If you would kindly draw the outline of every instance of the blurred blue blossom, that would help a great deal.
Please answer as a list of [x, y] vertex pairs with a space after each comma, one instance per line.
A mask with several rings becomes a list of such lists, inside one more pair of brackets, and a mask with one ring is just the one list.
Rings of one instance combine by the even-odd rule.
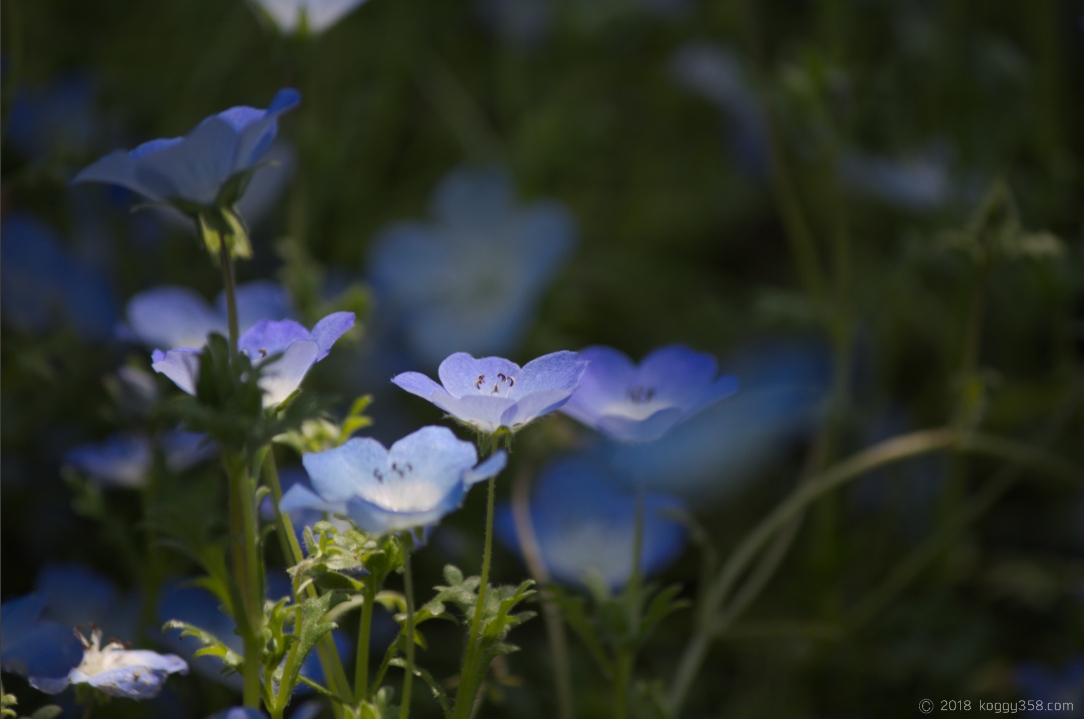
[[57, 79], [44, 88], [33, 88], [21, 85], [12, 97], [5, 130], [5, 138], [11, 147], [25, 159], [37, 162], [46, 162], [54, 158], [80, 159], [93, 149], [100, 134], [101, 127], [94, 105], [95, 87], [89, 76], [84, 74], [72, 74]]
[[393, 377], [392, 382], [401, 388], [429, 401], [456, 419], [485, 433], [493, 433], [502, 427], [514, 433], [538, 417], [562, 406], [579, 385], [588, 363], [573, 352], [561, 351], [539, 357], [522, 367], [506, 359], [495, 357], [476, 359], [464, 352], [455, 353], [444, 360], [438, 370], [441, 385], [419, 372], [406, 372]]
[[[145, 485], [152, 465], [154, 444], [149, 436], [141, 434], [115, 434], [100, 443], [81, 444], [65, 454], [65, 463], [82, 472], [101, 485], [137, 488]], [[157, 442], [170, 472], [178, 473], [205, 461], [217, 453], [216, 447], [205, 434], [176, 430], [164, 434]]]
[[767, 118], [759, 99], [750, 87], [737, 55], [727, 46], [715, 44], [689, 43], [678, 50], [671, 59], [670, 70], [677, 82], [699, 94], [713, 104], [728, 120], [730, 150], [737, 165], [748, 174], [759, 177], [766, 176], [770, 156]]
[[64, 318], [71, 322], [80, 333], [89, 337], [108, 337], [116, 323], [117, 313], [113, 289], [106, 275], [87, 266], [68, 251], [52, 228], [28, 213], [17, 210], [5, 211], [0, 230], [4, 242], [0, 243], [0, 302], [4, 321], [23, 331], [44, 331], [55, 319]]
[[215, 713], [207, 717], [207, 719], [267, 719], [267, 715], [256, 709], [241, 707], [233, 707]]
[[85, 651], [82, 662], [63, 679], [39, 680], [34, 686], [52, 695], [61, 692], [70, 684], [85, 684], [111, 696], [135, 699], [151, 699], [158, 695], [169, 675], [174, 673], [187, 674], [189, 665], [177, 655], [162, 655], [150, 650], [129, 650], [117, 642], [111, 642], [101, 647], [102, 631], [94, 628], [89, 639], [80, 634], [76, 634], [83, 643]]
[[[206, 344], [207, 336], [213, 332], [225, 335], [228, 331], [225, 293], [220, 293], [213, 309], [200, 295], [186, 287], [166, 285], [153, 288], [136, 294], [129, 300], [126, 310], [127, 324], [120, 328], [120, 334], [155, 349], [200, 348]], [[259, 280], [237, 286], [236, 293], [239, 331], [244, 333], [260, 320], [283, 320], [293, 316], [292, 304], [288, 294], [282, 286], [269, 280]]]
[[28, 679], [32, 686], [39, 687], [39, 683], [66, 679], [70, 671], [81, 663], [84, 655], [84, 648], [71, 627], [54, 622], [41, 620], [41, 615], [46, 606], [46, 597], [39, 593], [33, 593], [5, 601], [0, 608], [0, 648], [0, 667], [5, 671], [18, 674]]
[[262, 9], [283, 34], [292, 34], [300, 30], [304, 18], [304, 26], [308, 33], [313, 34], [321, 33], [331, 27], [357, 7], [363, 4], [366, 0], [253, 0], [256, 6]]
[[[263, 365], [267, 359], [277, 357], [264, 368], [259, 380], [264, 393], [263, 402], [265, 407], [277, 406], [296, 391], [310, 368], [328, 354], [332, 345], [354, 325], [355, 315], [351, 312], [336, 312], [325, 317], [316, 324], [311, 332], [292, 320], [273, 321], [261, 319], [238, 339], [238, 350], [249, 356], [255, 366]], [[198, 378], [201, 349], [179, 348], [163, 352], [157, 349], [152, 355], [154, 370], [166, 375], [186, 393], [195, 394]]]
[[72, 182], [102, 182], [124, 186], [154, 202], [181, 201], [211, 208], [220, 202], [219, 193], [231, 179], [252, 169], [271, 145], [277, 133], [278, 116], [300, 104], [300, 94], [294, 89], [281, 89], [265, 111], [243, 105], [234, 107], [207, 118], [185, 137], [151, 140], [130, 151], [118, 150], [90, 165], [77, 174]]
[[737, 378], [729, 375], [716, 378], [717, 362], [710, 354], [697, 352], [683, 345], [670, 345], [655, 350], [644, 357], [638, 367], [626, 354], [608, 347], [594, 345], [579, 352], [579, 358], [589, 362], [579, 386], [560, 411], [618, 441], [625, 442], [643, 442], [658, 439], [672, 428], [708, 406], [737, 390]]
[[830, 352], [822, 344], [799, 341], [771, 341], [746, 348], [727, 362], [727, 370], [737, 376], [742, 390], [700, 414], [660, 439], [650, 443], [613, 445], [608, 450], [616, 478], [683, 495], [709, 496], [729, 489], [786, 455], [787, 448], [796, 441], [808, 435], [819, 423], [831, 383]]
[[574, 221], [563, 205], [553, 201], [537, 201], [525, 206], [516, 206], [511, 178], [504, 170], [456, 168], [441, 180], [434, 192], [431, 207], [434, 223], [406, 222], [387, 227], [375, 240], [369, 257], [370, 273], [379, 301], [403, 333], [411, 353], [431, 367], [452, 352], [463, 351], [473, 354], [501, 354], [515, 349], [530, 327], [541, 295], [574, 246], [576, 231]]
[[42, 616], [70, 628], [86, 625], [93, 625], [102, 629], [106, 636], [125, 637], [136, 636], [138, 632], [139, 596], [119, 590], [112, 580], [84, 564], [64, 562], [57, 563], [51, 562], [46, 564], [39, 570], [35, 583], [35, 592], [45, 598], [46, 605]]
[[432, 525], [462, 504], [468, 490], [473, 484], [498, 474], [505, 466], [508, 456], [501, 450], [480, 464], [474, 444], [457, 439], [448, 428], [429, 425], [399, 440], [388, 449], [372, 438], [355, 438], [334, 449], [305, 455], [302, 461], [311, 479], [314, 492], [300, 484], [294, 485], [283, 499], [280, 509], [289, 513], [302, 508], [315, 508], [348, 516], [361, 531], [376, 535]]
[[[1033, 661], [1026, 661], [1019, 664], [1015, 673], [1016, 683], [1025, 699], [1033, 701], [1068, 703], [1058, 712], [1058, 716], [1075, 717], [1084, 717], [1084, 657], [1077, 656], [1069, 660], [1061, 670], [1052, 670], [1043, 665]], [[1047, 716], [1050, 712], [1038, 710], [1026, 712], [1028, 716], [1040, 717]]]
[[917, 212], [937, 209], [950, 200], [953, 192], [948, 165], [948, 152], [944, 147], [932, 146], [922, 152], [903, 159], [895, 159], [851, 150], [841, 158], [839, 170], [842, 178], [854, 192], [873, 196], [902, 209]]
[[[574, 456], [555, 461], [541, 471], [533, 488], [530, 507], [531, 521], [544, 563], [555, 580], [568, 584], [581, 585], [590, 574], [600, 577], [611, 591], [618, 591], [631, 578], [637, 496], [616, 490], [609, 468], [596, 457]], [[663, 494], [645, 493], [643, 531], [640, 569], [646, 576], [662, 571], [683, 552], [686, 544], [686, 531], [682, 524], [664, 513], [685, 511], [679, 499]], [[505, 503], [498, 508], [495, 520], [497, 536], [510, 549], [521, 554], [511, 506]]]

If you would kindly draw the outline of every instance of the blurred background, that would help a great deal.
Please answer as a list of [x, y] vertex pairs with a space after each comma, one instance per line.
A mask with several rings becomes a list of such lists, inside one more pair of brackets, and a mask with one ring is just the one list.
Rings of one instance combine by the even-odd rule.
[[[358, 395], [373, 394], [368, 433], [387, 443], [439, 418], [434, 408], [391, 387], [389, 377], [408, 368], [430, 373], [455, 350], [525, 361], [551, 351], [606, 344], [637, 358], [673, 342], [712, 354], [743, 383], [740, 391], [653, 444], [612, 448], [565, 416], [551, 417], [517, 438], [510, 477], [543, 478], [560, 455], [591, 454], [618, 487], [642, 482], [686, 501], [688, 539], [655, 568], [694, 599], [704, 557], [723, 556], [806, 474], [897, 434], [949, 424], [1030, 442], [1080, 466], [1084, 461], [1081, 360], [1084, 351], [1083, 122], [1084, 2], [1000, 0], [373, 0], [298, 24], [252, 1], [5, 0], [2, 10], [2, 275], [0, 367], [3, 598], [53, 586], [53, 614], [108, 626], [110, 615], [137, 644], [166, 650], [155, 614], [173, 582], [196, 571], [179, 553], [140, 547], [154, 503], [172, 503], [181, 519], [222, 519], [221, 469], [204, 455], [177, 459], [153, 399], [174, 392], [126, 324], [129, 299], [152, 286], [186, 285], [213, 306], [221, 280], [190, 227], [117, 187], [67, 184], [77, 170], [112, 150], [186, 133], [206, 116], [239, 104], [265, 108], [280, 87], [298, 87], [303, 103], [280, 121], [279, 139], [242, 203], [256, 255], [238, 266], [240, 281], [273, 280], [286, 289], [290, 314], [309, 325], [332, 308], [357, 310], [361, 326], [309, 375], [306, 386], [337, 397], [343, 413]], [[683, 713], [691, 717], [912, 717], [920, 700], [1070, 700], [1084, 717], [1084, 494], [1077, 485], [986, 459], [938, 453], [872, 473], [814, 505], [758, 598], [715, 642]], [[543, 621], [534, 619], [512, 637], [523, 649], [494, 668], [481, 717], [555, 717], [551, 662]], [[417, 556], [421, 601], [447, 562], [478, 573], [485, 499], [476, 491]], [[202, 716], [232, 701], [214, 670], [173, 679], [157, 703], [112, 702], [102, 716]], [[693, 623], [687, 609], [663, 622], [637, 666], [638, 678], [668, 681]], [[571, 657], [579, 717], [609, 717], [609, 689], [574, 636]], [[418, 661], [440, 678], [454, 673], [461, 641], [451, 626], [436, 628]], [[496, 556], [496, 579], [514, 584], [526, 576], [511, 538]], [[45, 697], [5, 674], [24, 712]], [[103, 598], [93, 610], [60, 606], [73, 596]], [[142, 493], [151, 470], [176, 482]], [[428, 697], [415, 703], [416, 717], [440, 715]], [[299, 466], [298, 454], [280, 447], [280, 465]]]

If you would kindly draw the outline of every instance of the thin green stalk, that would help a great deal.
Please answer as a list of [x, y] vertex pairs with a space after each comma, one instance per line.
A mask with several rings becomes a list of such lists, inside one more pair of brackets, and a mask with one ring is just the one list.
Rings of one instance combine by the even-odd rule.
[[718, 610], [739, 578], [766, 543], [796, 515], [820, 496], [876, 468], [904, 459], [940, 450], [950, 449], [987, 455], [1028, 465], [1052, 475], [1076, 481], [1084, 479], [1080, 469], [1043, 451], [1011, 440], [979, 434], [961, 435], [951, 427], [910, 433], [887, 440], [856, 454], [819, 474], [793, 492], [756, 526], [737, 547], [709, 587], [697, 617], [697, 627], [678, 667], [669, 697], [672, 716], [677, 716], [709, 647], [714, 631]]
[[369, 658], [370, 654], [370, 638], [373, 609], [376, 591], [367, 581], [365, 586], [364, 601], [360, 622], [355, 668], [354, 697], [359, 700], [367, 695], [368, 691]]
[[232, 352], [237, 352], [239, 333], [238, 317], [236, 299], [236, 290], [233, 263], [231, 254], [224, 237], [220, 242], [220, 263], [222, 271], [228, 318], [229, 346]]
[[496, 477], [491, 477], [488, 482], [486, 530], [484, 540], [483, 561], [478, 591], [476, 608], [471, 625], [462, 669], [456, 695], [453, 719], [469, 719], [476, 691], [478, 669], [477, 647], [482, 616], [490, 569], [495, 497]]
[[628, 699], [633, 660], [631, 652], [627, 651], [620, 651], [614, 666], [613, 698], [614, 704], [614, 719], [628, 719]]
[[262, 648], [259, 643], [258, 623], [262, 616], [262, 590], [258, 585], [258, 568], [254, 565], [257, 560], [255, 548], [254, 508], [245, 506], [253, 503], [253, 498], [243, 459], [230, 455], [224, 457], [229, 483], [229, 510], [234, 579], [240, 588], [241, 606], [236, 608], [236, 621], [243, 640], [244, 661], [242, 673], [244, 681], [243, 702], [246, 707], [260, 708], [260, 669]]
[[415, 652], [414, 631], [414, 607], [412, 569], [410, 556], [413, 549], [413, 541], [409, 532], [404, 535], [403, 541], [404, 545], [403, 559], [404, 573], [404, 591], [406, 603], [407, 622], [406, 627], [406, 662], [402, 700], [400, 710], [399, 719], [409, 719], [412, 690], [412, 682], [414, 674], [414, 656]]

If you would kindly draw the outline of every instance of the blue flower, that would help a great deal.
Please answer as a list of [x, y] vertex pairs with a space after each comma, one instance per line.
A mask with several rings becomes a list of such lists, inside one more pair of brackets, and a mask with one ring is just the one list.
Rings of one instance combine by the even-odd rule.
[[579, 357], [590, 362], [579, 387], [561, 408], [562, 412], [618, 441], [627, 442], [644, 442], [658, 439], [673, 427], [708, 406], [737, 390], [737, 379], [730, 375], [716, 378], [717, 363], [711, 355], [694, 351], [682, 345], [670, 345], [656, 350], [647, 355], [638, 367], [624, 353], [608, 347], [594, 346], [581, 351]]
[[267, 715], [256, 709], [241, 707], [233, 707], [215, 713], [207, 717], [207, 719], [267, 719]]
[[460, 440], [447, 428], [429, 425], [397, 441], [389, 450], [372, 438], [355, 438], [334, 449], [305, 455], [303, 463], [311, 478], [314, 492], [299, 484], [293, 487], [282, 500], [281, 511], [291, 512], [301, 508], [316, 508], [348, 516], [360, 530], [375, 535], [422, 527], [433, 524], [461, 505], [471, 485], [500, 473], [508, 457], [501, 450], [476, 467], [478, 460], [474, 444]]
[[[118, 150], [90, 165], [77, 174], [72, 182], [102, 182], [123, 186], [155, 202], [177, 202], [208, 208], [223, 203], [220, 193], [230, 181], [252, 169], [271, 145], [277, 133], [277, 117], [300, 104], [300, 94], [294, 89], [281, 89], [266, 110], [243, 106], [234, 107], [207, 118], [185, 137], [151, 140], [130, 151]], [[228, 198], [229, 205], [238, 198]]]
[[[65, 454], [65, 463], [86, 474], [94, 481], [104, 486], [139, 488], [146, 484], [153, 460], [153, 444], [151, 438], [144, 434], [116, 434], [99, 443], [90, 443], [77, 446]], [[169, 470], [177, 474], [216, 455], [217, 449], [205, 434], [174, 430], [162, 436], [159, 443]]]
[[[598, 576], [612, 592], [619, 590], [631, 577], [637, 497], [633, 494], [625, 494], [615, 489], [607, 466], [596, 458], [578, 456], [564, 458], [549, 465], [540, 473], [533, 488], [530, 507], [531, 521], [543, 561], [553, 578], [563, 583], [581, 586], [590, 575]], [[686, 542], [686, 530], [680, 522], [666, 516], [664, 512], [683, 511], [683, 505], [678, 499], [663, 494], [647, 493], [644, 497], [644, 517], [640, 569], [646, 576], [663, 570], [683, 552]], [[511, 506], [504, 504], [497, 509], [496, 532], [503, 544], [520, 554]]]
[[450, 353], [461, 350], [474, 354], [500, 354], [514, 350], [531, 325], [540, 296], [573, 247], [576, 231], [570, 213], [556, 201], [539, 201], [526, 206], [516, 206], [511, 180], [505, 171], [458, 168], [449, 173], [435, 189], [431, 204], [435, 222], [426, 224], [417, 222], [400, 223], [387, 228], [375, 239], [369, 258], [374, 287], [382, 306], [401, 327], [410, 352], [431, 367]]
[[127, 637], [136, 635], [139, 630], [138, 622], [140, 600], [137, 595], [120, 591], [109, 578], [82, 563], [46, 563], [39, 571], [35, 581], [35, 591], [45, 599], [45, 609], [42, 617], [69, 627], [92, 625], [99, 627], [108, 636]]
[[[186, 347], [201, 348], [206, 344], [207, 336], [213, 332], [225, 335], [228, 330], [227, 310], [224, 292], [219, 294], [214, 309], [200, 296], [189, 288], [165, 285], [138, 293], [129, 300], [126, 310], [127, 324], [121, 331], [124, 336], [132, 338], [152, 348], [167, 350]], [[289, 295], [282, 286], [272, 281], [262, 280], [239, 285], [236, 290], [239, 331], [244, 333], [260, 320], [281, 320], [289, 318], [293, 313]]]
[[953, 195], [945, 147], [934, 144], [921, 153], [900, 160], [851, 150], [842, 157], [839, 167], [840, 175], [854, 191], [873, 196], [902, 209], [915, 212], [934, 210], [944, 205]]
[[799, 341], [775, 341], [746, 348], [726, 364], [740, 382], [741, 391], [710, 408], [653, 442], [615, 445], [608, 450], [616, 478], [665, 491], [696, 496], [716, 495], [734, 486], [785, 455], [787, 446], [808, 435], [817, 425], [831, 382], [830, 354], [823, 345]]
[[85, 652], [81, 663], [62, 679], [45, 682], [38, 681], [35, 686], [46, 693], [55, 694], [63, 690], [70, 684], [85, 684], [111, 696], [135, 699], [151, 699], [158, 695], [169, 675], [174, 673], [187, 674], [189, 665], [177, 655], [162, 655], [150, 650], [129, 650], [119, 643], [111, 642], [104, 647], [100, 646], [102, 630], [94, 629], [89, 640], [81, 634], [76, 634], [83, 644]]
[[5, 211], [0, 232], [4, 240], [0, 245], [0, 303], [4, 321], [23, 331], [43, 331], [59, 316], [68, 319], [81, 334], [90, 337], [105, 337], [111, 333], [116, 320], [117, 313], [113, 290], [107, 277], [79, 261], [63, 244], [53, 229], [27, 212]]
[[[264, 392], [263, 405], [269, 407], [280, 404], [296, 391], [312, 365], [326, 357], [335, 341], [353, 326], [356, 317], [350, 312], [336, 312], [325, 317], [316, 324], [311, 332], [292, 320], [275, 321], [260, 320], [241, 336], [238, 342], [239, 351], [248, 355], [255, 366], [261, 366], [267, 358], [278, 357], [264, 368], [259, 381]], [[164, 352], [157, 350], [152, 354], [154, 370], [166, 375], [185, 392], [194, 394], [199, 375], [200, 349], [180, 348]]]
[[305, 30], [311, 34], [321, 33], [334, 25], [366, 0], [253, 0], [256, 4], [262, 8], [283, 34], [293, 34], [301, 29], [303, 19]]
[[[292, 524], [300, 546], [304, 546], [303, 529], [325, 519], [326, 512], [318, 508], [303, 506], [288, 512]], [[279, 472], [280, 485], [285, 497], [296, 484], [311, 493], [312, 485], [304, 469], [297, 467], [280, 467]], [[271, 523], [275, 521], [275, 512], [272, 500], [269, 495], [261, 504], [260, 508], [261, 518], [266, 522]], [[341, 530], [351, 527], [349, 522], [331, 516], [327, 520]]]
[[79, 158], [92, 149], [100, 133], [100, 124], [94, 109], [94, 84], [86, 74], [74, 74], [57, 79], [44, 88], [29, 88], [21, 85], [12, 98], [5, 137], [15, 151], [27, 160], [44, 162], [54, 158]]
[[84, 655], [83, 646], [71, 628], [55, 622], [40, 620], [41, 615], [46, 607], [46, 597], [38, 592], [6, 601], [0, 608], [0, 625], [2, 629], [2, 640], [0, 644], [0, 669], [27, 677], [32, 686], [47, 685], [56, 681], [65, 681], [70, 671], [81, 663]]
[[415, 372], [401, 373], [391, 380], [397, 386], [429, 401], [458, 420], [486, 433], [494, 433], [502, 427], [514, 433], [536, 418], [564, 405], [579, 385], [588, 363], [573, 352], [561, 351], [539, 357], [522, 367], [506, 359], [495, 357], [476, 359], [464, 352], [455, 353], [444, 360], [438, 370], [440, 385], [425, 375]]
[[[1060, 671], [1052, 670], [1034, 661], [1023, 662], [1017, 667], [1015, 680], [1026, 700], [1045, 702], [1059, 702], [1068, 704], [1066, 708], [1071, 712], [1063, 716], [1081, 716], [1081, 709], [1084, 705], [1084, 657], [1077, 656], [1068, 661]], [[1027, 714], [1036, 717], [1046, 716], [1048, 712], [1034, 711]]]

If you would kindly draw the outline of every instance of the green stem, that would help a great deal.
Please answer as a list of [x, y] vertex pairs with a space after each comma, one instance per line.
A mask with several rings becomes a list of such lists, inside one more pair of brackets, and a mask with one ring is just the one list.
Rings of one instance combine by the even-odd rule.
[[370, 655], [370, 637], [374, 602], [376, 593], [375, 588], [366, 582], [364, 594], [364, 602], [361, 615], [355, 667], [354, 698], [359, 699], [367, 696], [368, 690], [369, 659]]
[[241, 606], [237, 608], [235, 619], [243, 640], [244, 658], [242, 675], [244, 679], [243, 702], [246, 707], [260, 708], [260, 674], [262, 649], [259, 639], [259, 625], [262, 621], [262, 588], [259, 581], [259, 568], [257, 564], [253, 485], [247, 475], [245, 459], [232, 455], [225, 455], [224, 460], [229, 480], [229, 510], [234, 579], [240, 588]]
[[613, 685], [614, 715], [614, 719], [627, 719], [628, 713], [628, 704], [629, 686], [631, 677], [633, 658], [629, 651], [620, 652], [614, 665], [614, 680]]
[[229, 346], [232, 352], [237, 352], [239, 333], [235, 280], [232, 257], [224, 237], [220, 243], [220, 263], [222, 271], [228, 318]]
[[[413, 549], [413, 543], [411, 535], [408, 531], [404, 536], [403, 564], [404, 568], [404, 591], [406, 603], [407, 622], [406, 627], [406, 662], [402, 700], [400, 710], [399, 719], [409, 719], [412, 690], [412, 682], [414, 674], [414, 655], [415, 651], [414, 632], [414, 605], [412, 572], [410, 555]], [[372, 606], [368, 601], [365, 608]]]
[[983, 454], [1029, 465], [1046, 473], [1079, 482], [1084, 476], [1078, 468], [1041, 450], [1014, 441], [987, 435], [961, 435], [951, 427], [910, 433], [887, 440], [854, 455], [819, 474], [793, 492], [756, 526], [737, 547], [710, 586], [696, 618], [697, 627], [679, 665], [669, 697], [672, 716], [677, 717], [715, 633], [718, 610], [734, 585], [763, 546], [795, 516], [820, 496], [876, 468], [914, 456], [947, 449]]
[[488, 480], [487, 513], [482, 567], [475, 611], [471, 624], [466, 651], [455, 700], [453, 719], [469, 719], [478, 683], [476, 676], [479, 671], [477, 646], [490, 568], [494, 512], [496, 478], [492, 477]]

